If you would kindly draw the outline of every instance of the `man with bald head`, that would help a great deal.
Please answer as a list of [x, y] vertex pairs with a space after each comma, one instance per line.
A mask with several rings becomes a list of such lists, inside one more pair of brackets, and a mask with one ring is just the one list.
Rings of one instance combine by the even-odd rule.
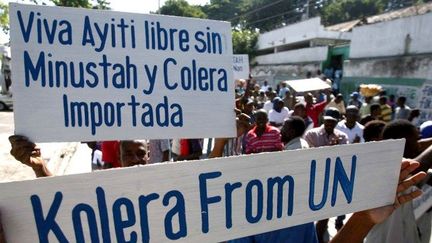
[[127, 140], [123, 141], [120, 141], [120, 158], [121, 166], [124, 167], [129, 167], [137, 165], [143, 165], [147, 164], [149, 160], [148, 153], [148, 146], [146, 142], [142, 140]]

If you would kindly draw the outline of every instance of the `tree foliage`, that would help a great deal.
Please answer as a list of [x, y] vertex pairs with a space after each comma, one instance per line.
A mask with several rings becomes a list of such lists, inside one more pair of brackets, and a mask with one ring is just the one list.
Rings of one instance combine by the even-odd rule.
[[385, 5], [384, 1], [376, 0], [342, 0], [340, 1], [335, 1], [325, 6], [322, 11], [321, 14], [323, 24], [327, 25], [331, 25], [352, 20], [363, 18], [368, 16], [375, 15], [381, 13], [385, 9]]
[[2, 2], [0, 2], [0, 12], [1, 10], [0, 17], [0, 25], [3, 31], [3, 32], [7, 34], [9, 31], [9, 10], [8, 5]]
[[207, 18], [207, 16], [202, 10], [199, 6], [191, 5], [186, 1], [184, 0], [169, 0], [165, 2], [165, 4], [156, 12], [159, 14], [167, 15], [180, 16], [186, 17], [203, 18]]
[[236, 29], [234, 28], [232, 32], [233, 53], [236, 54], [248, 54], [251, 59], [256, 55], [256, 46], [258, 39], [258, 32], [246, 29], [240, 30], [242, 29]]
[[258, 29], [262, 32], [267, 31], [309, 18], [321, 15], [324, 25], [335, 24], [355, 19], [369, 16], [406, 7], [425, 2], [431, 2], [432, 0], [211, 0], [210, 3], [202, 7], [203, 11], [207, 14], [210, 19], [214, 19], [230, 21], [232, 26], [250, 29]]
[[[229, 20], [236, 16], [240, 9], [243, 0], [212, 0], [211, 3], [202, 7], [190, 5], [184, 0], [168, 0], [160, 9], [157, 13], [168, 15], [181, 16], [186, 17], [207, 18], [219, 20]], [[256, 45], [258, 38], [258, 34], [255, 30], [244, 29], [237, 27], [233, 29], [232, 35], [233, 49], [234, 54], [248, 54], [253, 57], [256, 53]]]
[[110, 2], [109, 2], [105, 0], [97, 0], [95, 5], [94, 3], [93, 5], [93, 9], [108, 10], [110, 10], [111, 9], [109, 5], [110, 5]]
[[208, 5], [202, 6], [202, 10], [206, 13], [209, 19], [219, 20], [223, 20], [227, 21], [232, 19], [233, 18], [239, 13], [241, 12], [240, 6], [241, 7], [242, 0], [212, 0]]
[[87, 0], [50, 0], [57, 6], [73, 7], [90, 8], [92, 7], [91, 3]]
[[[55, 0], [50, 0], [57, 6], [72, 7], [85, 8], [89, 8], [105, 10], [110, 10], [110, 6], [109, 8], [110, 3], [108, 1], [104, 0]], [[35, 3], [38, 4], [37, 0], [34, 0]]]

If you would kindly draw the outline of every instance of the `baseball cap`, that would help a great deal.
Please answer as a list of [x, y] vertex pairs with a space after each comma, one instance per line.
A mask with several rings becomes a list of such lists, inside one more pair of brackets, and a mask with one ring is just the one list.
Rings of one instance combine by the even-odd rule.
[[276, 104], [278, 102], [283, 102], [283, 100], [279, 97], [275, 97], [272, 101], [273, 104]]
[[428, 138], [432, 137], [432, 121], [427, 121], [422, 124], [421, 124], [420, 128], [421, 138]]
[[330, 120], [339, 121], [340, 118], [340, 114], [339, 110], [333, 107], [329, 107], [325, 112], [323, 118], [325, 120]]
[[354, 98], [358, 98], [359, 97], [359, 93], [357, 92], [352, 92], [350, 96]]

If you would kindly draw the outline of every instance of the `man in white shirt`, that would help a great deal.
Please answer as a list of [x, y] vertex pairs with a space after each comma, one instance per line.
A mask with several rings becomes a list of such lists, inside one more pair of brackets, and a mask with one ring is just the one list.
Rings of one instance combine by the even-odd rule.
[[278, 97], [277, 97], [273, 99], [273, 108], [269, 113], [269, 119], [270, 125], [274, 126], [278, 128], [281, 128], [285, 120], [290, 116], [289, 109], [286, 107], [284, 107], [284, 103], [282, 99]]
[[356, 106], [352, 105], [351, 105], [346, 108], [346, 118], [338, 123], [337, 127], [336, 128], [341, 131], [348, 135], [349, 143], [355, 143], [364, 142], [363, 133], [364, 126], [359, 123], [358, 121], [359, 117], [359, 110]]
[[404, 119], [408, 120], [409, 117], [411, 112], [411, 108], [405, 104], [406, 102], [406, 97], [405, 97], [402, 96], [397, 99], [397, 106], [395, 112], [395, 119]]
[[268, 85], [268, 81], [266, 80], [265, 80], [263, 85], [261, 87], [260, 91], [268, 92], [270, 87], [270, 85]]

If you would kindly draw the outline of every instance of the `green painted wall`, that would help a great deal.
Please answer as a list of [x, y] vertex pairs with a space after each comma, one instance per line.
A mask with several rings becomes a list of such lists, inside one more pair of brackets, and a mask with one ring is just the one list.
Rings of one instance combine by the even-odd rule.
[[333, 56], [342, 55], [343, 60], [347, 60], [349, 57], [350, 46], [348, 45], [342, 45], [344, 46], [339, 46], [331, 47], [330, 45], [327, 57], [327, 60], [321, 63], [321, 70], [323, 70], [331, 65], [331, 57]]

